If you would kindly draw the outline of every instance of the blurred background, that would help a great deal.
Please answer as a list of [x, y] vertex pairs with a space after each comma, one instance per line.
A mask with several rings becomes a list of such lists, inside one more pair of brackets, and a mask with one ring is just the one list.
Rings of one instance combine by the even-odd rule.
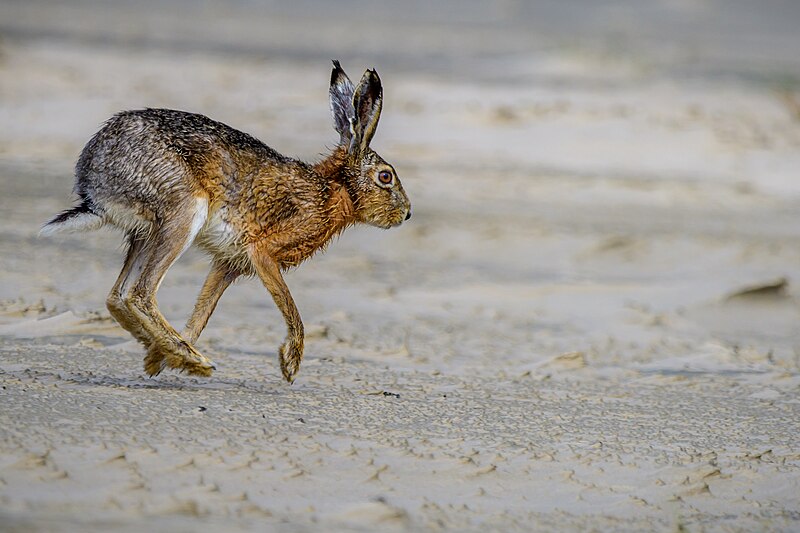
[[2, 7], [4, 38], [21, 42], [41, 41], [143, 52], [198, 55], [209, 54], [237, 59], [281, 60], [309, 64], [328, 59], [331, 54], [393, 69], [469, 81], [533, 81], [553, 83], [568, 78], [542, 66], [547, 59], [560, 55], [608, 57], [636, 62], [649, 68], [687, 77], [721, 77], [768, 81], [781, 76], [795, 77], [799, 66], [796, 30], [800, 8], [790, 0], [755, 3], [742, 0], [672, 0], [526, 1], [516, 0], [441, 2], [410, 1], [401, 3], [343, 0], [328, 2], [305, 0], [291, 2], [243, 0], [216, 1], [146, 0], [112, 3], [88, 0], [68, 2], [5, 0]]
[[[0, 506], [0, 531], [126, 531], [271, 530], [592, 531], [798, 530], [800, 343], [800, 0], [445, 0], [369, 1], [0, 0]], [[331, 59], [339, 59], [353, 80], [374, 66], [384, 82], [384, 108], [372, 147], [395, 166], [413, 205], [413, 219], [388, 231], [356, 226], [285, 278], [306, 324], [306, 355], [296, 383], [285, 386], [275, 356], [285, 334], [284, 321], [258, 280], [242, 280], [226, 292], [197, 345], [218, 367], [211, 380], [166, 372], [151, 380], [142, 371], [143, 350], [107, 313], [104, 300], [122, 265], [123, 238], [111, 230], [38, 239], [40, 225], [72, 204], [73, 167], [82, 147], [107, 118], [124, 108], [167, 107], [201, 113], [253, 135], [284, 154], [317, 161], [338, 141], [327, 106]], [[208, 259], [192, 248], [170, 270], [158, 294], [160, 309], [180, 329], [209, 269]]]
[[[339, 59], [352, 78], [375, 66], [384, 81], [386, 105], [373, 147], [396, 166], [414, 205], [414, 219], [397, 230], [355, 229], [287, 278], [305, 318], [320, 334], [310, 343], [309, 356], [332, 355], [454, 371], [522, 373], [559, 353], [578, 352], [580, 365], [648, 370], [770, 367], [797, 369], [800, 348], [797, 280], [800, 276], [800, 3], [789, 1], [688, 0], [626, 1], [465, 1], [381, 3], [361, 1], [141, 1], [137, 2], [6, 0], [0, 3], [0, 200], [5, 224], [0, 233], [3, 315], [13, 334], [72, 342], [86, 334], [87, 313], [98, 313], [109, 327], [94, 339], [103, 346], [127, 338], [108, 318], [102, 302], [121, 265], [120, 236], [111, 232], [37, 240], [38, 226], [69, 205], [73, 166], [82, 146], [105, 119], [122, 108], [169, 107], [202, 113], [250, 133], [285, 154], [315, 160], [336, 142], [326, 102], [330, 60]], [[202, 342], [203, 350], [270, 354], [283, 335], [282, 321], [267, 296], [245, 281], [227, 293]], [[179, 324], [187, 314], [208, 266], [199, 253], [191, 252], [170, 272], [160, 296], [167, 315]], [[65, 310], [75, 315], [50, 328], [13, 329], [19, 318], [60, 316]]]

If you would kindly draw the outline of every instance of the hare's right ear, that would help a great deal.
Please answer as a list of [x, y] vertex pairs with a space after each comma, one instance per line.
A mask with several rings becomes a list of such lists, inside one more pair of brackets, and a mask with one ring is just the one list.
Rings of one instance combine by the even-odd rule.
[[353, 123], [355, 119], [355, 111], [353, 103], [354, 87], [352, 83], [341, 67], [338, 60], [333, 60], [334, 67], [332, 71], [329, 91], [331, 112], [333, 116], [335, 130], [340, 134], [340, 145], [348, 146], [353, 138]]
[[365, 72], [358, 86], [355, 91], [354, 100], [355, 117], [353, 127], [354, 135], [350, 147], [350, 153], [364, 154], [369, 146], [371, 140], [375, 133], [382, 109], [382, 86], [380, 78], [374, 68]]

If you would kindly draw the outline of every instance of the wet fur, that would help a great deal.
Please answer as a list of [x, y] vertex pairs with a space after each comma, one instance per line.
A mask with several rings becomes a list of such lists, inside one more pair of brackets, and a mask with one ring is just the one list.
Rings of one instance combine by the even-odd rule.
[[[340, 142], [330, 155], [314, 165], [284, 156], [253, 137], [202, 115], [167, 109], [149, 109], [121, 112], [110, 119], [86, 145], [76, 165], [75, 192], [80, 199], [79, 205], [58, 215], [42, 228], [45, 234], [61, 229], [92, 229], [108, 223], [126, 231], [129, 247], [124, 267], [106, 302], [113, 317], [146, 347], [145, 370], [152, 376], [168, 367], [209, 376], [215, 365], [193, 347], [225, 289], [240, 275], [258, 275], [287, 322], [287, 338], [279, 351], [282, 373], [290, 383], [298, 371], [303, 352], [303, 323], [280, 272], [303, 262], [351, 224], [364, 223], [386, 228], [398, 225], [410, 215], [410, 204], [393, 168], [368, 147], [381, 112], [382, 88], [376, 71], [367, 71], [356, 88], [335, 61], [330, 88], [330, 105]], [[189, 321], [181, 335], [170, 326], [159, 312], [154, 296], [167, 270], [193, 242], [212, 256], [212, 266]], [[391, 187], [375, 179], [379, 172], [392, 173]]]

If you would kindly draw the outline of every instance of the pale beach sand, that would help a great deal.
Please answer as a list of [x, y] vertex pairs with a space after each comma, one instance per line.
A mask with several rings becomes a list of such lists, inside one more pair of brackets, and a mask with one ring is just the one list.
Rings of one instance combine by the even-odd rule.
[[[113, 4], [84, 0], [65, 5], [33, 1], [0, 3], [0, 531], [800, 531], [800, 46], [800, 9], [774, 1], [755, 11], [739, 2], [615, 2], [564, 4], [413, 2], [408, 10], [348, 1], [336, 4], [173, 3]], [[257, 136], [285, 154], [314, 160], [336, 141], [327, 106], [328, 60], [337, 56], [353, 78], [374, 65], [385, 83], [385, 109], [373, 146], [396, 167], [413, 204], [414, 218], [390, 232], [367, 227], [350, 229], [326, 251], [286, 276], [307, 327], [306, 358], [294, 386], [282, 382], [275, 352], [284, 335], [283, 320], [259, 282], [244, 279], [226, 293], [197, 346], [219, 365], [213, 377], [203, 380], [167, 372], [153, 380], [143, 375], [141, 350], [110, 317], [103, 304], [122, 262], [121, 236], [109, 230], [40, 240], [36, 235], [43, 221], [71, 205], [72, 167], [84, 143], [107, 117], [122, 108], [169, 107], [200, 112]], [[191, 249], [170, 271], [159, 294], [160, 307], [174, 324], [182, 326], [209, 265], [202, 253]]]

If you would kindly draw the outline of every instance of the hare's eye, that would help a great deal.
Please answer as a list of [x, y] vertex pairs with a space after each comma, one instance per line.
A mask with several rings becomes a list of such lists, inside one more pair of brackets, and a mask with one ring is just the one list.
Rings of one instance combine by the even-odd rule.
[[381, 184], [388, 185], [392, 183], [393, 179], [391, 172], [387, 171], [381, 171], [378, 175], [378, 180]]

